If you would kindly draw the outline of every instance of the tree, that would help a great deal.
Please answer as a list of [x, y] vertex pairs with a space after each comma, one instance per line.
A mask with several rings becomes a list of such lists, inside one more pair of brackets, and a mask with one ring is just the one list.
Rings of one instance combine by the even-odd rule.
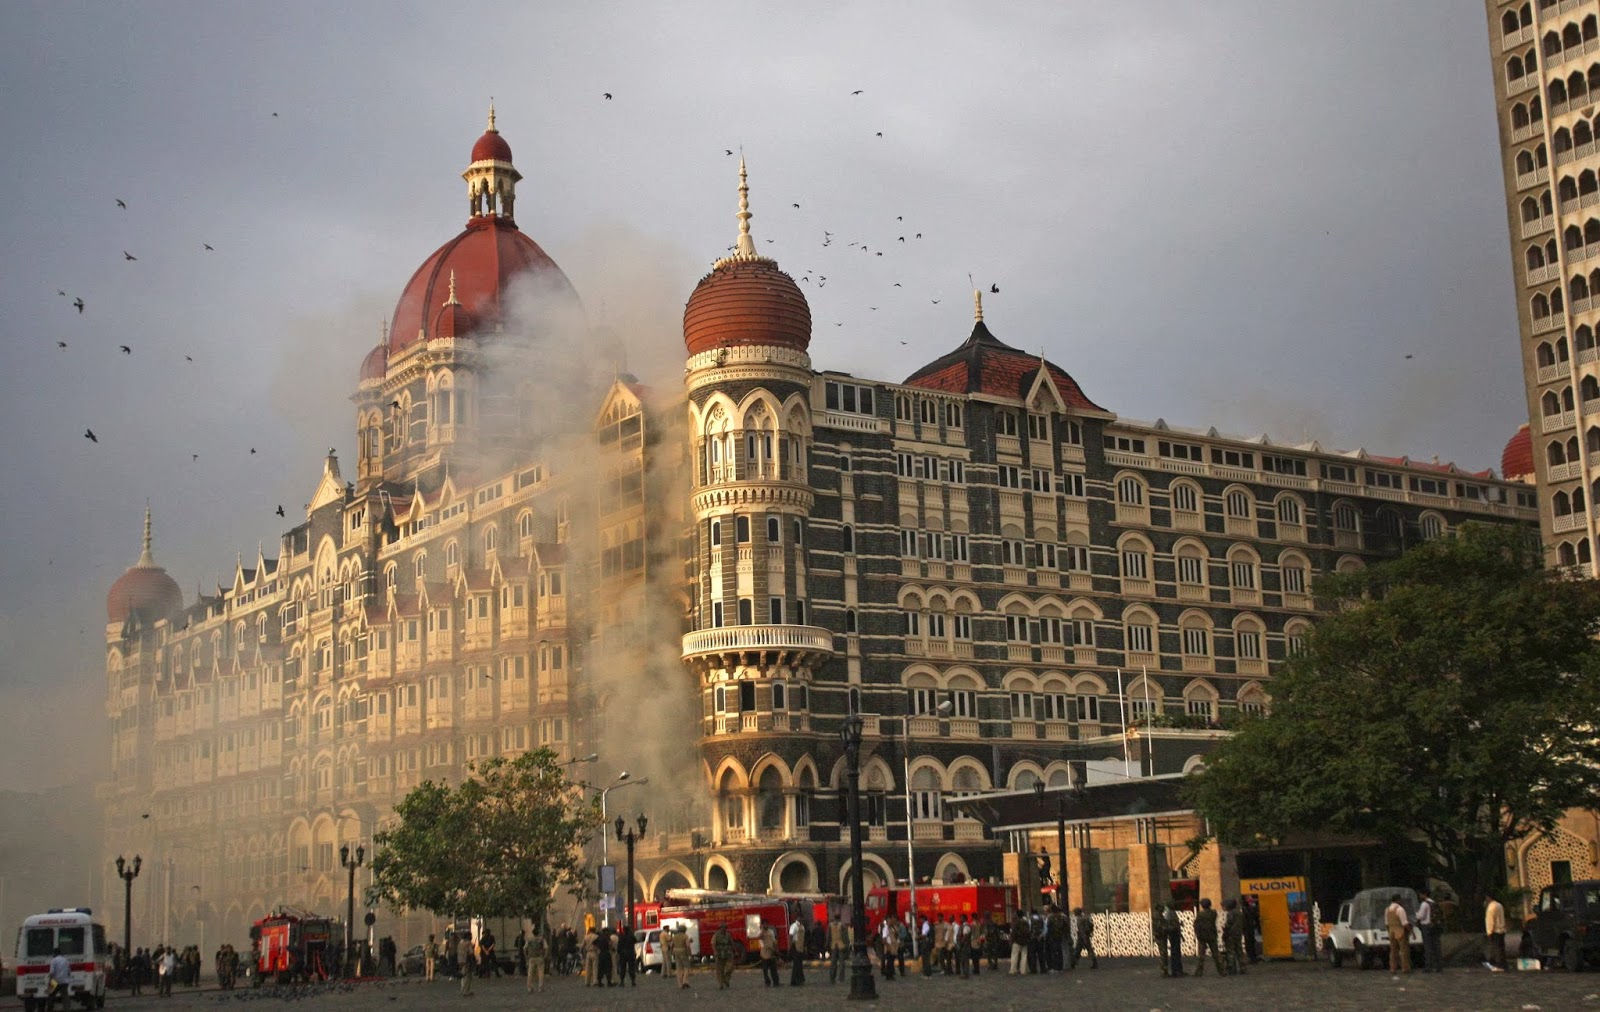
[[469, 776], [457, 787], [425, 780], [394, 808], [399, 824], [377, 833], [368, 902], [451, 915], [530, 918], [541, 922], [553, 893], [560, 887], [580, 896], [585, 890], [588, 872], [582, 851], [600, 822], [599, 811], [566, 776], [550, 749], [541, 749], [512, 759], [494, 758], [468, 765]]
[[1539, 547], [1521, 528], [1465, 524], [1456, 537], [1423, 542], [1396, 560], [1318, 581], [1318, 598], [1326, 614], [1273, 683], [1271, 713], [1245, 722], [1215, 750], [1185, 790], [1222, 841], [1246, 846], [1304, 830], [1355, 833], [1390, 843], [1421, 842], [1432, 872], [1471, 904], [1503, 884], [1505, 846], [1533, 830], [1549, 830], [1567, 809], [1594, 807], [1600, 780], [1600, 586], [1593, 580], [1543, 569]]

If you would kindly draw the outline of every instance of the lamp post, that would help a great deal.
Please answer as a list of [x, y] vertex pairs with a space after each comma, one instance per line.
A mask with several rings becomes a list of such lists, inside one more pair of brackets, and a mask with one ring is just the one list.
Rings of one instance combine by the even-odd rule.
[[131, 890], [134, 879], [138, 877], [142, 864], [142, 859], [137, 853], [129, 865], [120, 854], [115, 861], [118, 876], [122, 879], [125, 885], [124, 938], [124, 959], [131, 959]]
[[635, 905], [634, 880], [634, 852], [636, 841], [644, 837], [648, 822], [647, 817], [641, 813], [637, 818], [637, 838], [633, 829], [629, 826], [624, 837], [625, 819], [619, 815], [616, 820], [615, 827], [618, 839], [626, 844], [628, 862], [627, 869], [627, 915], [622, 926], [632, 933], [635, 929], [634, 917]]
[[[917, 879], [915, 874], [913, 840], [913, 812], [909, 762], [910, 736], [910, 723], [911, 715], [908, 706], [908, 714], [902, 726], [903, 734], [903, 777], [905, 784], [906, 818], [906, 842], [908, 869], [908, 880], [910, 888], [910, 904], [912, 951], [913, 960], [919, 958], [920, 934], [917, 904]], [[937, 718], [948, 717], [953, 710], [952, 700], [945, 700], [937, 705], [933, 715]]]
[[840, 734], [847, 758], [848, 776], [848, 808], [852, 869], [852, 937], [850, 991], [848, 997], [853, 1000], [876, 1001], [877, 995], [867, 952], [865, 934], [866, 923], [860, 817], [859, 776], [859, 754], [863, 732], [863, 720], [859, 714], [852, 713], [845, 717]]
[[365, 849], [363, 845], [358, 845], [352, 853], [348, 844], [342, 844], [339, 852], [341, 866], [348, 871], [348, 892], [347, 915], [345, 926], [345, 976], [354, 976], [356, 964], [353, 951], [354, 941], [353, 929], [354, 913], [354, 884], [356, 869], [363, 865]]
[[[648, 778], [632, 780], [629, 771], [621, 771], [614, 782], [601, 790], [600, 795], [602, 806], [602, 864], [609, 864], [609, 831], [606, 824], [607, 810], [607, 797], [610, 790], [631, 786], [641, 786], [648, 783]], [[609, 926], [609, 902], [603, 911], [602, 926]]]

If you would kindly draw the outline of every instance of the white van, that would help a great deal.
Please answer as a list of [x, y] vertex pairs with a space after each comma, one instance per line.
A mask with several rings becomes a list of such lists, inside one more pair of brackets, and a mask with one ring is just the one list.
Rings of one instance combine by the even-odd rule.
[[46, 1007], [49, 993], [49, 964], [56, 949], [69, 961], [71, 973], [65, 1001], [75, 1001], [85, 1009], [104, 1008], [107, 974], [111, 966], [104, 926], [91, 921], [92, 913], [88, 908], [63, 908], [29, 916], [19, 930], [15, 956], [17, 994], [25, 1012], [35, 1012]]

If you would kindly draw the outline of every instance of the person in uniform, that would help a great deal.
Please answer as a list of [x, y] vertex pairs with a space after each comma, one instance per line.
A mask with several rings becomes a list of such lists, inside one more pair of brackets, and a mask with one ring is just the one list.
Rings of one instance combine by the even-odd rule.
[[1219, 975], [1226, 975], [1218, 947], [1218, 916], [1209, 899], [1202, 899], [1195, 920], [1194, 929], [1197, 942], [1198, 958], [1197, 967], [1194, 972], [1196, 976], [1203, 976], [1207, 950], [1209, 949]]
[[1162, 923], [1167, 939], [1167, 950], [1169, 957], [1169, 968], [1168, 975], [1173, 978], [1186, 976], [1182, 962], [1182, 924], [1176, 907], [1169, 904], [1165, 909], [1162, 918]]
[[1240, 975], [1245, 973], [1245, 958], [1243, 946], [1245, 918], [1237, 900], [1230, 898], [1224, 902], [1225, 919], [1222, 930], [1223, 945], [1225, 952], [1225, 961], [1229, 973]]
[[760, 956], [764, 986], [780, 986], [782, 982], [779, 978], [777, 966], [777, 941], [775, 931], [771, 925], [763, 922], [759, 938]]
[[1153, 910], [1151, 923], [1152, 937], [1158, 953], [1159, 968], [1162, 976], [1166, 977], [1170, 975], [1169, 953], [1168, 949], [1169, 939], [1168, 932], [1165, 924], [1166, 904], [1157, 904]]
[[830, 984], [846, 978], [846, 951], [849, 945], [847, 929], [842, 917], [834, 917], [829, 924], [829, 980]]
[[685, 924], [679, 924], [671, 936], [669, 947], [677, 968], [677, 978], [680, 988], [686, 989], [690, 987], [689, 980], [691, 951]]
[[729, 989], [738, 956], [738, 948], [729, 931], [727, 924], [723, 922], [713, 936], [713, 951], [718, 989]]
[[423, 952], [425, 981], [433, 981], [435, 974], [436, 952], [436, 943], [435, 934], [429, 933]]
[[1073, 910], [1075, 936], [1069, 968], [1075, 969], [1080, 956], [1086, 953], [1090, 961], [1090, 969], [1098, 969], [1098, 961], [1093, 942], [1094, 924], [1092, 918], [1081, 906]]
[[972, 962], [972, 926], [967, 915], [962, 914], [960, 921], [954, 928], [954, 962], [957, 972], [961, 978], [965, 979], [969, 978], [969, 967]]
[[587, 928], [580, 944], [584, 962], [585, 987], [597, 986], [598, 982], [598, 967], [599, 963], [598, 948], [598, 935], [591, 925]]
[[622, 924], [616, 936], [616, 970], [619, 987], [626, 980], [636, 987], [637, 983], [636, 969], [637, 965], [636, 944], [636, 934], [630, 925]]

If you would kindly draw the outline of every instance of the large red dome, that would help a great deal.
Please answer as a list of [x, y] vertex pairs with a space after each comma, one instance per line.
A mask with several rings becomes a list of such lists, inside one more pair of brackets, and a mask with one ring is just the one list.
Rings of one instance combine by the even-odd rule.
[[109, 622], [123, 622], [135, 611], [150, 619], [166, 617], [182, 606], [182, 593], [176, 582], [160, 567], [135, 566], [126, 571], [111, 587], [107, 596], [107, 614]]
[[390, 330], [390, 350], [393, 355], [417, 341], [426, 324], [430, 323], [449, 297], [451, 272], [455, 273], [456, 297], [478, 328], [503, 322], [503, 300], [508, 283], [522, 273], [537, 273], [546, 277], [555, 288], [577, 300], [577, 294], [557, 264], [530, 238], [505, 219], [475, 217], [461, 233], [430, 255], [411, 277], [397, 303]]
[[762, 345], [786, 347], [805, 353], [811, 336], [811, 320], [808, 303], [793, 279], [768, 258], [726, 258], [700, 281], [686, 304], [683, 321], [684, 337], [688, 353], [693, 355], [715, 348], [742, 345]]
[[497, 130], [491, 128], [476, 141], [471, 152], [471, 161], [498, 161], [508, 163], [512, 163], [512, 153], [510, 147]]

